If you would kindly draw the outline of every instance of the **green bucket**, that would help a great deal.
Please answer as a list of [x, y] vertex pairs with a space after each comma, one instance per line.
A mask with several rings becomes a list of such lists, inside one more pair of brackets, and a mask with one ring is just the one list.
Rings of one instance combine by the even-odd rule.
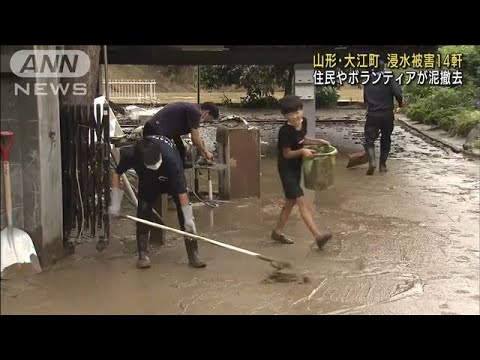
[[316, 145], [312, 146], [307, 146], [304, 148], [315, 150], [316, 153], [313, 159], [303, 159], [302, 169], [305, 189], [306, 188], [310, 190], [320, 191], [325, 190], [332, 186], [334, 182], [334, 174], [337, 150], [335, 147], [327, 145]]

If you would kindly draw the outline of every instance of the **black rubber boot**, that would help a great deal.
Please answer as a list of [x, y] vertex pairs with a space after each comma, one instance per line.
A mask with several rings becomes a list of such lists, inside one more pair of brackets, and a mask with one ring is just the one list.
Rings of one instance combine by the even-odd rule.
[[137, 237], [137, 244], [138, 248], [139, 258], [137, 262], [137, 268], [142, 269], [151, 267], [150, 266], [150, 260], [148, 256], [149, 252], [149, 235], [147, 234], [143, 234]]
[[386, 164], [387, 156], [381, 153], [380, 157], [379, 166], [379, 172], [387, 172], [388, 170]]
[[376, 166], [375, 161], [375, 149], [370, 147], [366, 149], [368, 155], [369, 161], [369, 165], [368, 169], [366, 173], [368, 175], [373, 175]]
[[189, 261], [189, 265], [195, 268], [201, 268], [206, 267], [206, 263], [202, 261], [199, 257], [198, 252], [198, 244], [196, 240], [185, 238], [185, 245]]

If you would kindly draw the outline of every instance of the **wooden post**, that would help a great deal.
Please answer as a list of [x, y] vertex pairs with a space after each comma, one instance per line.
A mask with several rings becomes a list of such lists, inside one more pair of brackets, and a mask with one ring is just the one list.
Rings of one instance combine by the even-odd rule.
[[[157, 211], [161, 218], [165, 221], [168, 209], [168, 194], [163, 194], [158, 197], [155, 203], [153, 204], [153, 208]], [[161, 245], [165, 245], [166, 232], [159, 228], [150, 228], [150, 238], [152, 243], [157, 243]], [[153, 216], [153, 221], [162, 224], [157, 217]], [[168, 224], [163, 224], [166, 225]]]

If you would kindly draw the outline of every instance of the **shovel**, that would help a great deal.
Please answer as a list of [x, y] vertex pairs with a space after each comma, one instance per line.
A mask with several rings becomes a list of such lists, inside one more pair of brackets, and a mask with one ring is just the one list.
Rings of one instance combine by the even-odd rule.
[[33, 242], [29, 235], [25, 231], [13, 227], [12, 214], [11, 183], [9, 167], [9, 151], [13, 144], [14, 136], [13, 132], [9, 131], [1, 131], [0, 135], [2, 140], [6, 137], [7, 141], [6, 144], [1, 143], [1, 149], [3, 161], [3, 176], [5, 191], [5, 205], [7, 220], [7, 227], [1, 231], [1, 272], [9, 266], [18, 263], [32, 263], [33, 270], [37, 273], [41, 272], [41, 269]]
[[347, 165], [346, 168], [349, 168], [357, 166], [364, 164], [368, 162], [368, 155], [365, 150], [360, 152], [354, 153], [353, 154], [349, 154], [349, 160]]

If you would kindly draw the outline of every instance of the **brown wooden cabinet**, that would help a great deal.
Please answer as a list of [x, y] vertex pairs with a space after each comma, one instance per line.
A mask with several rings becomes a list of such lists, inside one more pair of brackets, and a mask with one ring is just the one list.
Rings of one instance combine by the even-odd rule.
[[255, 127], [251, 127], [245, 128], [241, 127], [235, 128], [230, 128], [220, 125], [217, 129], [217, 149], [220, 162], [227, 164], [227, 169], [219, 174], [219, 195], [221, 199], [233, 199], [255, 197], [260, 197], [261, 192], [260, 185], [260, 165], [261, 153], [260, 130]]

